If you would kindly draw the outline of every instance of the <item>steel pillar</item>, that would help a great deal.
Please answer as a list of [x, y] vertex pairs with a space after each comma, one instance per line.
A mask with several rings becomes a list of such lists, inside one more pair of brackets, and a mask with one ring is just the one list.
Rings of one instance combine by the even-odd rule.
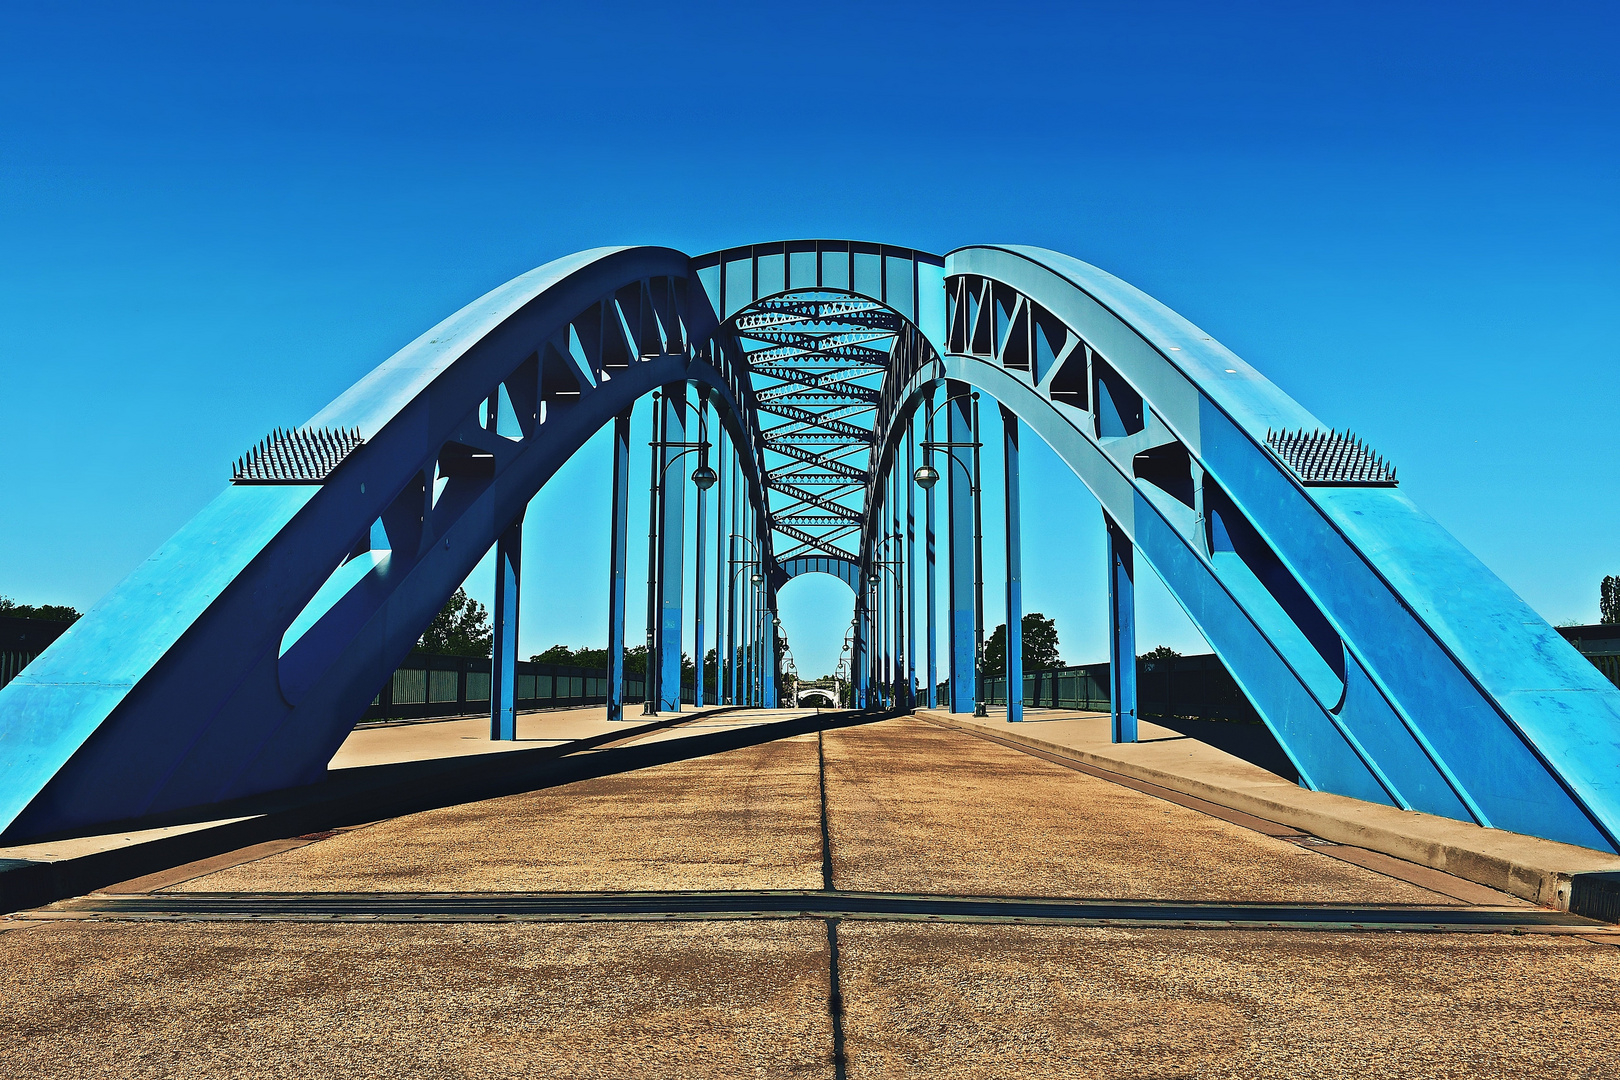
[[669, 444], [686, 442], [686, 383], [674, 382], [664, 386], [660, 477], [661, 515], [659, 535], [661, 553], [660, 566], [661, 616], [658, 645], [659, 685], [658, 708], [660, 712], [679, 712], [681, 708], [681, 671], [683, 618], [685, 516], [685, 485], [680, 458], [685, 448]]
[[855, 708], [862, 709], [867, 707], [869, 675], [867, 664], [865, 639], [866, 629], [866, 584], [863, 580], [858, 589], [851, 650], [850, 672], [854, 685], [852, 691], [852, 702]]
[[[704, 706], [704, 688], [705, 660], [704, 655], [705, 631], [706, 507], [706, 491], [700, 487], [696, 491], [694, 558], [694, 708]], [[705, 432], [705, 413], [707, 406], [707, 392], [700, 387], [697, 404], [699, 439]], [[699, 450], [699, 464], [707, 464], [707, 450]]]
[[724, 635], [726, 618], [724, 604], [727, 580], [730, 574], [725, 548], [727, 536], [726, 508], [728, 489], [728, 468], [725, 449], [726, 443], [717, 408], [715, 442], [717, 486], [717, 498], [715, 514], [715, 547], [714, 554], [715, 576], [714, 588], [715, 624], [715, 705], [727, 703], [725, 692], [726, 651]]
[[1131, 541], [1105, 513], [1108, 542], [1110, 647], [1110, 688], [1112, 742], [1117, 743], [1133, 743], [1137, 741], [1137, 714], [1134, 587], [1134, 549]]
[[742, 501], [740, 497], [740, 466], [734, 458], [732, 471], [733, 487], [730, 516], [726, 536], [726, 637], [725, 668], [727, 675], [727, 692], [723, 699], [726, 704], [736, 705], [741, 703], [739, 692], [739, 663], [737, 633], [737, 583], [739, 574], [737, 532], [739, 525], [738, 507]]
[[1021, 523], [1019, 459], [1019, 422], [1014, 414], [1002, 406], [1003, 443], [1006, 569], [1006, 596], [1005, 675], [1007, 687], [1008, 722], [1023, 721], [1022, 591], [1021, 574]]
[[627, 546], [629, 444], [632, 414], [628, 410], [615, 417], [612, 453], [609, 615], [607, 717], [608, 721], [621, 721], [624, 713], [624, 666]]
[[[925, 514], [926, 674], [927, 681], [926, 700], [930, 708], [937, 708], [941, 703], [938, 698], [937, 635], [937, 550], [935, 492], [933, 485], [924, 492]], [[924, 443], [932, 443], [934, 436], [934, 416], [931, 396], [924, 400], [923, 410], [925, 415]]]
[[492, 740], [511, 741], [516, 740], [516, 697], [515, 668], [518, 654], [520, 602], [522, 514], [501, 533], [496, 545], [496, 576], [493, 621], [492, 663], [489, 700]]
[[770, 709], [778, 708], [779, 641], [775, 624], [776, 610], [776, 599], [774, 591], [767, 586], [766, 605], [764, 612], [763, 624], [766, 646], [762, 653], [761, 690], [762, 707]]
[[891, 467], [890, 476], [891, 532], [893, 548], [890, 561], [890, 571], [892, 575], [891, 602], [891, 639], [893, 643], [893, 658], [891, 684], [891, 707], [909, 707], [909, 696], [902, 688], [906, 653], [904, 631], [905, 595], [903, 569], [905, 552], [900, 513], [900, 478], [897, 470]]
[[908, 418], [905, 445], [906, 463], [903, 481], [906, 493], [905, 565], [906, 575], [906, 671], [905, 678], [907, 690], [906, 707], [913, 708], [917, 705], [916, 666], [916, 567], [915, 563], [916, 515], [915, 485], [913, 478], [915, 468], [914, 441], [912, 428], [913, 420]]
[[947, 442], [954, 444], [947, 448], [947, 525], [949, 533], [948, 604], [950, 655], [950, 712], [973, 712], [976, 698], [976, 672], [974, 583], [977, 573], [974, 556], [974, 503], [973, 464], [970, 445], [973, 440], [972, 403], [968, 384], [952, 381], [946, 383]]

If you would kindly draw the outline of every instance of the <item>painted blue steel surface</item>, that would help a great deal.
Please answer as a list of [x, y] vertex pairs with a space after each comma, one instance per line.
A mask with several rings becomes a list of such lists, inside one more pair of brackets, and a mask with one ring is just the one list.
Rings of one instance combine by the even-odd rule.
[[[776, 694], [775, 590], [797, 573], [833, 573], [857, 593], [852, 665], [857, 702], [872, 703], [874, 667], [901, 681], [913, 670], [911, 541], [884, 540], [899, 529], [896, 487], [907, 487], [907, 535], [912, 533], [911, 459], [901, 451], [919, 407], [932, 440], [932, 399], [977, 388], [1048, 444], [1090, 488], [1117, 529], [1113, 550], [1147, 561], [1204, 633], [1310, 787], [1612, 851], [1620, 830], [1620, 692], [1397, 488], [1306, 487], [1265, 447], [1267, 429], [1321, 427], [1307, 411], [1192, 324], [1127, 284], [1073, 258], [1029, 247], [964, 247], [944, 259], [909, 249], [842, 241], [790, 241], [688, 257], [666, 248], [603, 248], [560, 259], [501, 286], [423, 334], [313, 417], [309, 426], [357, 429], [365, 441], [321, 483], [231, 486], [0, 692], [0, 819], [10, 840], [63, 833], [312, 781], [447, 597], [575, 449], [654, 388], [706, 390], [733, 457], [727, 573], [719, 573], [734, 700], [768, 704]], [[884, 375], [857, 553], [777, 561], [754, 388], [728, 321], [763, 299], [808, 289], [845, 292], [886, 306], [920, 331]], [[973, 508], [965, 496], [972, 454], [963, 448], [933, 454], [949, 493], [952, 709], [974, 704]], [[663, 534], [665, 708], [678, 693], [684, 487], [696, 456], [671, 462]], [[928, 696], [935, 694], [933, 491], [923, 499]], [[623, 645], [623, 496], [616, 467], [611, 624]], [[1129, 671], [1125, 566], [1110, 571], [1121, 611], [1117, 671]], [[947, 405], [946, 442], [971, 442], [966, 399]], [[515, 624], [518, 567], [508, 558], [497, 618]], [[862, 578], [879, 559], [895, 573], [886, 594]], [[493, 726], [507, 731], [498, 675]], [[1009, 446], [1008, 489], [1016, 500], [1016, 447]], [[1131, 694], [1119, 689], [1121, 738]], [[1015, 560], [1007, 608], [1018, 611]], [[757, 565], [765, 585], [737, 582]]]
[[519, 657], [519, 625], [521, 584], [522, 516], [502, 532], [496, 544], [491, 681], [490, 690], [491, 740], [515, 742], [517, 705], [516, 667]]
[[1005, 668], [1007, 715], [1009, 722], [1021, 722], [1023, 718], [1024, 671], [1022, 645], [1022, 619], [1023, 615], [1021, 553], [1020, 453], [1018, 421], [1016, 415], [1003, 408], [1001, 412], [1003, 432], [1004, 513], [1006, 578], [1005, 587]]
[[[598, 303], [647, 280], [685, 280], [689, 260], [668, 248], [601, 249], [556, 261], [495, 290], [421, 336], [323, 410], [313, 424], [359, 428], [366, 441], [321, 485], [231, 486], [0, 694], [0, 802], [10, 838], [55, 833], [312, 782], [444, 601], [549, 477], [603, 424], [654, 387], [680, 379], [709, 384], [728, 438], [752, 446], [734, 377], [704, 359], [658, 347], [607, 372], [593, 353], [583, 365], [569, 351], [570, 326]], [[325, 583], [359, 547], [386, 542], [365, 554], [369, 570], [282, 655], [283, 635]], [[514, 439], [486, 430], [480, 405], [504, 382], [524, 412], [525, 438]], [[562, 350], [555, 358], [578, 396], [540, 399], [532, 360], [561, 334]], [[435, 478], [444, 447], [452, 443], [486, 456], [494, 475]], [[712, 333], [716, 318], [687, 291], [681, 322], [691, 340]], [[740, 454], [751, 505], [764, 505], [754, 458]]]
[[627, 410], [615, 417], [612, 445], [608, 620], [608, 658], [607, 717], [608, 721], [621, 721], [623, 717], [625, 622], [627, 590], [627, 548], [629, 477], [629, 444], [633, 414]]
[[657, 638], [659, 675], [658, 688], [660, 712], [677, 712], [681, 710], [682, 657], [685, 544], [685, 484], [683, 475], [693, 457], [676, 444], [686, 442], [686, 385], [682, 382], [665, 385], [662, 400], [664, 446], [662, 450], [660, 478], [660, 624]]
[[854, 592], [858, 592], [860, 588], [859, 580], [860, 574], [859, 566], [853, 559], [839, 558], [828, 556], [803, 556], [785, 560], [779, 564], [784, 576], [788, 579], [810, 573], [821, 573], [830, 575], [842, 581]]
[[966, 382], [947, 382], [942, 411], [946, 415], [945, 434], [950, 447], [936, 453], [937, 466], [947, 484], [947, 526], [949, 533], [948, 637], [950, 654], [950, 711], [973, 712], [976, 688], [974, 582], [973, 504], [978, 494], [972, 490], [972, 450], [968, 448], [975, 438], [970, 418], [970, 388]]
[[[1039, 305], [1062, 323], [1068, 339], [1024, 369], [1004, 363], [1004, 342], [980, 353], [967, 349], [917, 373], [894, 399], [901, 411], [945, 378], [971, 382], [1013, 410], [1075, 470], [1201, 628], [1311, 787], [1610, 850], [1620, 821], [1620, 697], [1540, 619], [1396, 489], [1305, 488], [1263, 446], [1267, 428], [1321, 426], [1308, 413], [1207, 335], [1135, 289], [1067, 256], [1025, 248], [970, 248], [947, 257], [947, 283], [979, 276]], [[1092, 366], [1111, 374], [1115, 390], [1142, 397], [1141, 429], [1114, 428], [1087, 403], [1053, 396], [1054, 381], [1077, 338], [1092, 347]], [[1134, 474], [1135, 455], [1157, 448], [1181, 448], [1188, 462], [1190, 502]], [[1078, 383], [1102, 398], [1090, 373]]]
[[1137, 742], [1138, 730], [1134, 580], [1134, 549], [1130, 541], [1113, 521], [1106, 521], [1106, 556], [1108, 567], [1108, 598], [1110, 665], [1111, 740], [1115, 744]]

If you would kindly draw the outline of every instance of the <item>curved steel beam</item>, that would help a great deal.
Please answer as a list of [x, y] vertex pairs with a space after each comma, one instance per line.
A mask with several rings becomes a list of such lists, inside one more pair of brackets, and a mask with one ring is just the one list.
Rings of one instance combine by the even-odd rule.
[[[0, 823], [11, 838], [71, 830], [312, 782], [443, 603], [540, 488], [598, 429], [646, 393], [674, 381], [706, 385], [742, 464], [750, 502], [759, 516], [765, 503], [747, 378], [701, 353], [717, 321], [698, 289], [687, 289], [688, 258], [664, 247], [584, 251], [529, 272], [466, 306], [402, 349], [315, 416], [304, 430], [356, 431], [363, 442], [315, 482], [233, 483], [0, 693]], [[499, 432], [499, 411], [514, 412], [519, 429]]]
[[[1200, 329], [1127, 284], [1075, 259], [1035, 248], [977, 247], [956, 250], [947, 258], [947, 286], [954, 289], [949, 355], [917, 371], [898, 395], [873, 463], [874, 485], [881, 491], [909, 414], [935, 383], [948, 378], [973, 384], [1017, 414], [1072, 468], [1158, 573], [1240, 684], [1311, 787], [1611, 851], [1620, 832], [1620, 693], [1462, 546], [1401, 494], [1364, 454], [1364, 470], [1333, 475], [1289, 456], [1277, 430], [1322, 431], [1314, 417]], [[1044, 343], [1014, 340], [1020, 329], [1051, 335]], [[875, 526], [869, 523], [861, 550], [868, 559]]]
[[829, 557], [807, 557], [788, 558], [779, 564], [784, 580], [811, 573], [821, 573], [830, 575], [845, 583], [857, 596], [860, 591], [860, 569], [855, 560], [849, 558]]

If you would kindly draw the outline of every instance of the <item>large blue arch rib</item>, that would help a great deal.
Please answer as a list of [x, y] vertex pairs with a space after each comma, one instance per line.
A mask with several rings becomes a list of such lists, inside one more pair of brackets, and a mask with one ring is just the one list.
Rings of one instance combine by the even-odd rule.
[[[1267, 443], [1272, 431], [1323, 429], [1312, 415], [1203, 331], [1145, 294], [1088, 264], [1041, 248], [984, 246], [958, 249], [945, 260], [951, 302], [950, 340], [940, 361], [917, 370], [893, 395], [895, 405], [874, 461], [874, 486], [880, 491], [912, 409], [942, 379], [969, 381], [1016, 413], [1075, 471], [1169, 587], [1249, 696], [1310, 787], [1611, 851], [1620, 832], [1620, 693], [1482, 564], [1393, 486], [1308, 485]], [[1048, 341], [1016, 337], [1036, 316], [1045, 318]], [[1121, 428], [1117, 398], [1128, 398], [1141, 417]]]
[[[762, 504], [745, 382], [691, 350], [718, 322], [699, 290], [686, 288], [689, 258], [668, 248], [597, 249], [555, 261], [499, 287], [423, 334], [322, 410], [306, 428], [357, 429], [365, 441], [321, 483], [232, 484], [0, 693], [0, 823], [11, 837], [49, 834], [313, 782], [364, 708], [442, 604], [539, 488], [594, 432], [645, 393], [672, 381], [704, 383], [739, 454], [753, 506]], [[484, 403], [495, 396], [516, 414], [519, 439], [489, 429]]]
[[[449, 595], [553, 473], [598, 429], [656, 387], [686, 381], [705, 386], [745, 478], [745, 497], [773, 588], [802, 573], [830, 573], [860, 592], [887, 509], [883, 503], [912, 412], [945, 379], [971, 383], [1009, 409], [1066, 461], [1202, 630], [1312, 788], [1603, 849], [1620, 850], [1620, 694], [1500, 581], [1381, 476], [1314, 471], [1273, 434], [1322, 431], [1317, 419], [1198, 328], [1129, 285], [1070, 257], [1029, 247], [964, 247], [943, 259], [910, 249], [848, 241], [785, 241], [693, 257], [662, 247], [599, 249], [560, 259], [505, 284], [433, 328], [345, 392], [305, 427], [353, 433], [364, 441], [324, 475], [281, 483], [235, 482], [0, 693], [0, 824], [10, 840], [63, 833], [315, 781], [368, 702]], [[839, 292], [886, 306], [915, 333], [891, 354], [876, 405], [857, 553], [775, 558], [760, 407], [733, 325], [739, 314], [802, 292]]]

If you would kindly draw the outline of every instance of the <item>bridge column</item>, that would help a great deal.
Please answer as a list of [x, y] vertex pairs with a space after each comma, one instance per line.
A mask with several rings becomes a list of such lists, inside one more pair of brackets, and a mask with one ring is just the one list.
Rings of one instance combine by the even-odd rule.
[[856, 609], [854, 618], [850, 666], [850, 676], [853, 683], [852, 702], [855, 708], [865, 708], [867, 703], [868, 681], [867, 660], [865, 650], [866, 604], [866, 584], [862, 580], [857, 589]]
[[[694, 604], [694, 708], [704, 706], [705, 642], [705, 631], [706, 507], [706, 489], [697, 486], [696, 494], [694, 552]], [[699, 438], [701, 441], [706, 433], [707, 388], [699, 387], [697, 409]], [[700, 464], [707, 465], [707, 450], [700, 450], [697, 459]]]
[[729, 473], [725, 449], [726, 441], [718, 404], [715, 410], [715, 468], [718, 479], [715, 518], [714, 567], [715, 650], [716, 654], [714, 704], [726, 704], [725, 689], [726, 653], [724, 636], [725, 624], [724, 601], [729, 570], [725, 550], [727, 529], [726, 511]]
[[739, 465], [734, 455], [730, 472], [733, 483], [733, 493], [725, 538], [726, 560], [726, 581], [725, 586], [726, 608], [725, 624], [726, 643], [722, 666], [727, 682], [722, 702], [736, 706], [741, 701], [738, 692], [737, 619], [737, 583], [740, 570], [737, 553], [738, 506], [742, 501], [742, 485]]
[[974, 587], [977, 571], [974, 548], [974, 513], [977, 494], [974, 490], [971, 447], [974, 437], [971, 415], [972, 404], [968, 384], [949, 380], [946, 384], [947, 441], [953, 445], [947, 448], [947, 523], [950, 545], [949, 588], [948, 592], [950, 657], [950, 712], [973, 713], [976, 696], [976, 672]]
[[[903, 688], [906, 654], [904, 630], [905, 592], [904, 570], [905, 549], [900, 514], [901, 478], [893, 464], [890, 471], [890, 488], [892, 552], [890, 564], [892, 583], [891, 639], [893, 643], [893, 663], [891, 689], [891, 705], [898, 707], [909, 707], [909, 693]], [[905, 482], [909, 488], [910, 483], [908, 478]]]
[[[925, 534], [925, 571], [926, 673], [927, 685], [925, 698], [930, 708], [937, 708], [941, 703], [938, 698], [937, 635], [937, 553], [935, 497], [934, 484], [924, 492]], [[934, 436], [934, 415], [931, 394], [924, 403], [924, 443], [932, 443]]]
[[915, 468], [913, 419], [908, 419], [905, 440], [906, 461], [903, 482], [906, 493], [905, 564], [906, 580], [905, 592], [906, 596], [906, 669], [905, 676], [907, 709], [917, 706], [916, 683], [916, 602], [915, 527], [916, 511], [915, 498], [916, 486], [912, 479]]
[[780, 665], [778, 634], [775, 624], [777, 603], [774, 589], [767, 584], [766, 601], [763, 623], [766, 644], [762, 654], [762, 707], [773, 709], [778, 707], [778, 677]]
[[516, 740], [516, 682], [515, 669], [518, 653], [520, 598], [522, 514], [502, 533], [496, 543], [496, 572], [490, 690], [491, 739], [499, 741]]
[[1110, 694], [1112, 721], [1112, 742], [1117, 743], [1133, 743], [1137, 741], [1137, 714], [1134, 589], [1134, 552], [1132, 542], [1105, 513], [1108, 541], [1110, 642]]
[[659, 486], [661, 509], [659, 535], [660, 563], [661, 617], [658, 642], [659, 688], [658, 711], [678, 713], [681, 709], [681, 655], [683, 620], [685, 485], [680, 458], [684, 448], [669, 444], [686, 442], [686, 383], [676, 382], [664, 386], [663, 431]]
[[612, 457], [609, 614], [607, 718], [610, 722], [623, 720], [625, 627], [629, 448], [632, 413], [628, 410], [615, 418]]
[[1004, 485], [1006, 572], [1006, 628], [1005, 669], [1008, 717], [1010, 723], [1023, 721], [1023, 689], [1021, 559], [1021, 517], [1019, 461], [1019, 422], [1013, 413], [1002, 406], [1001, 413], [1004, 436]]

